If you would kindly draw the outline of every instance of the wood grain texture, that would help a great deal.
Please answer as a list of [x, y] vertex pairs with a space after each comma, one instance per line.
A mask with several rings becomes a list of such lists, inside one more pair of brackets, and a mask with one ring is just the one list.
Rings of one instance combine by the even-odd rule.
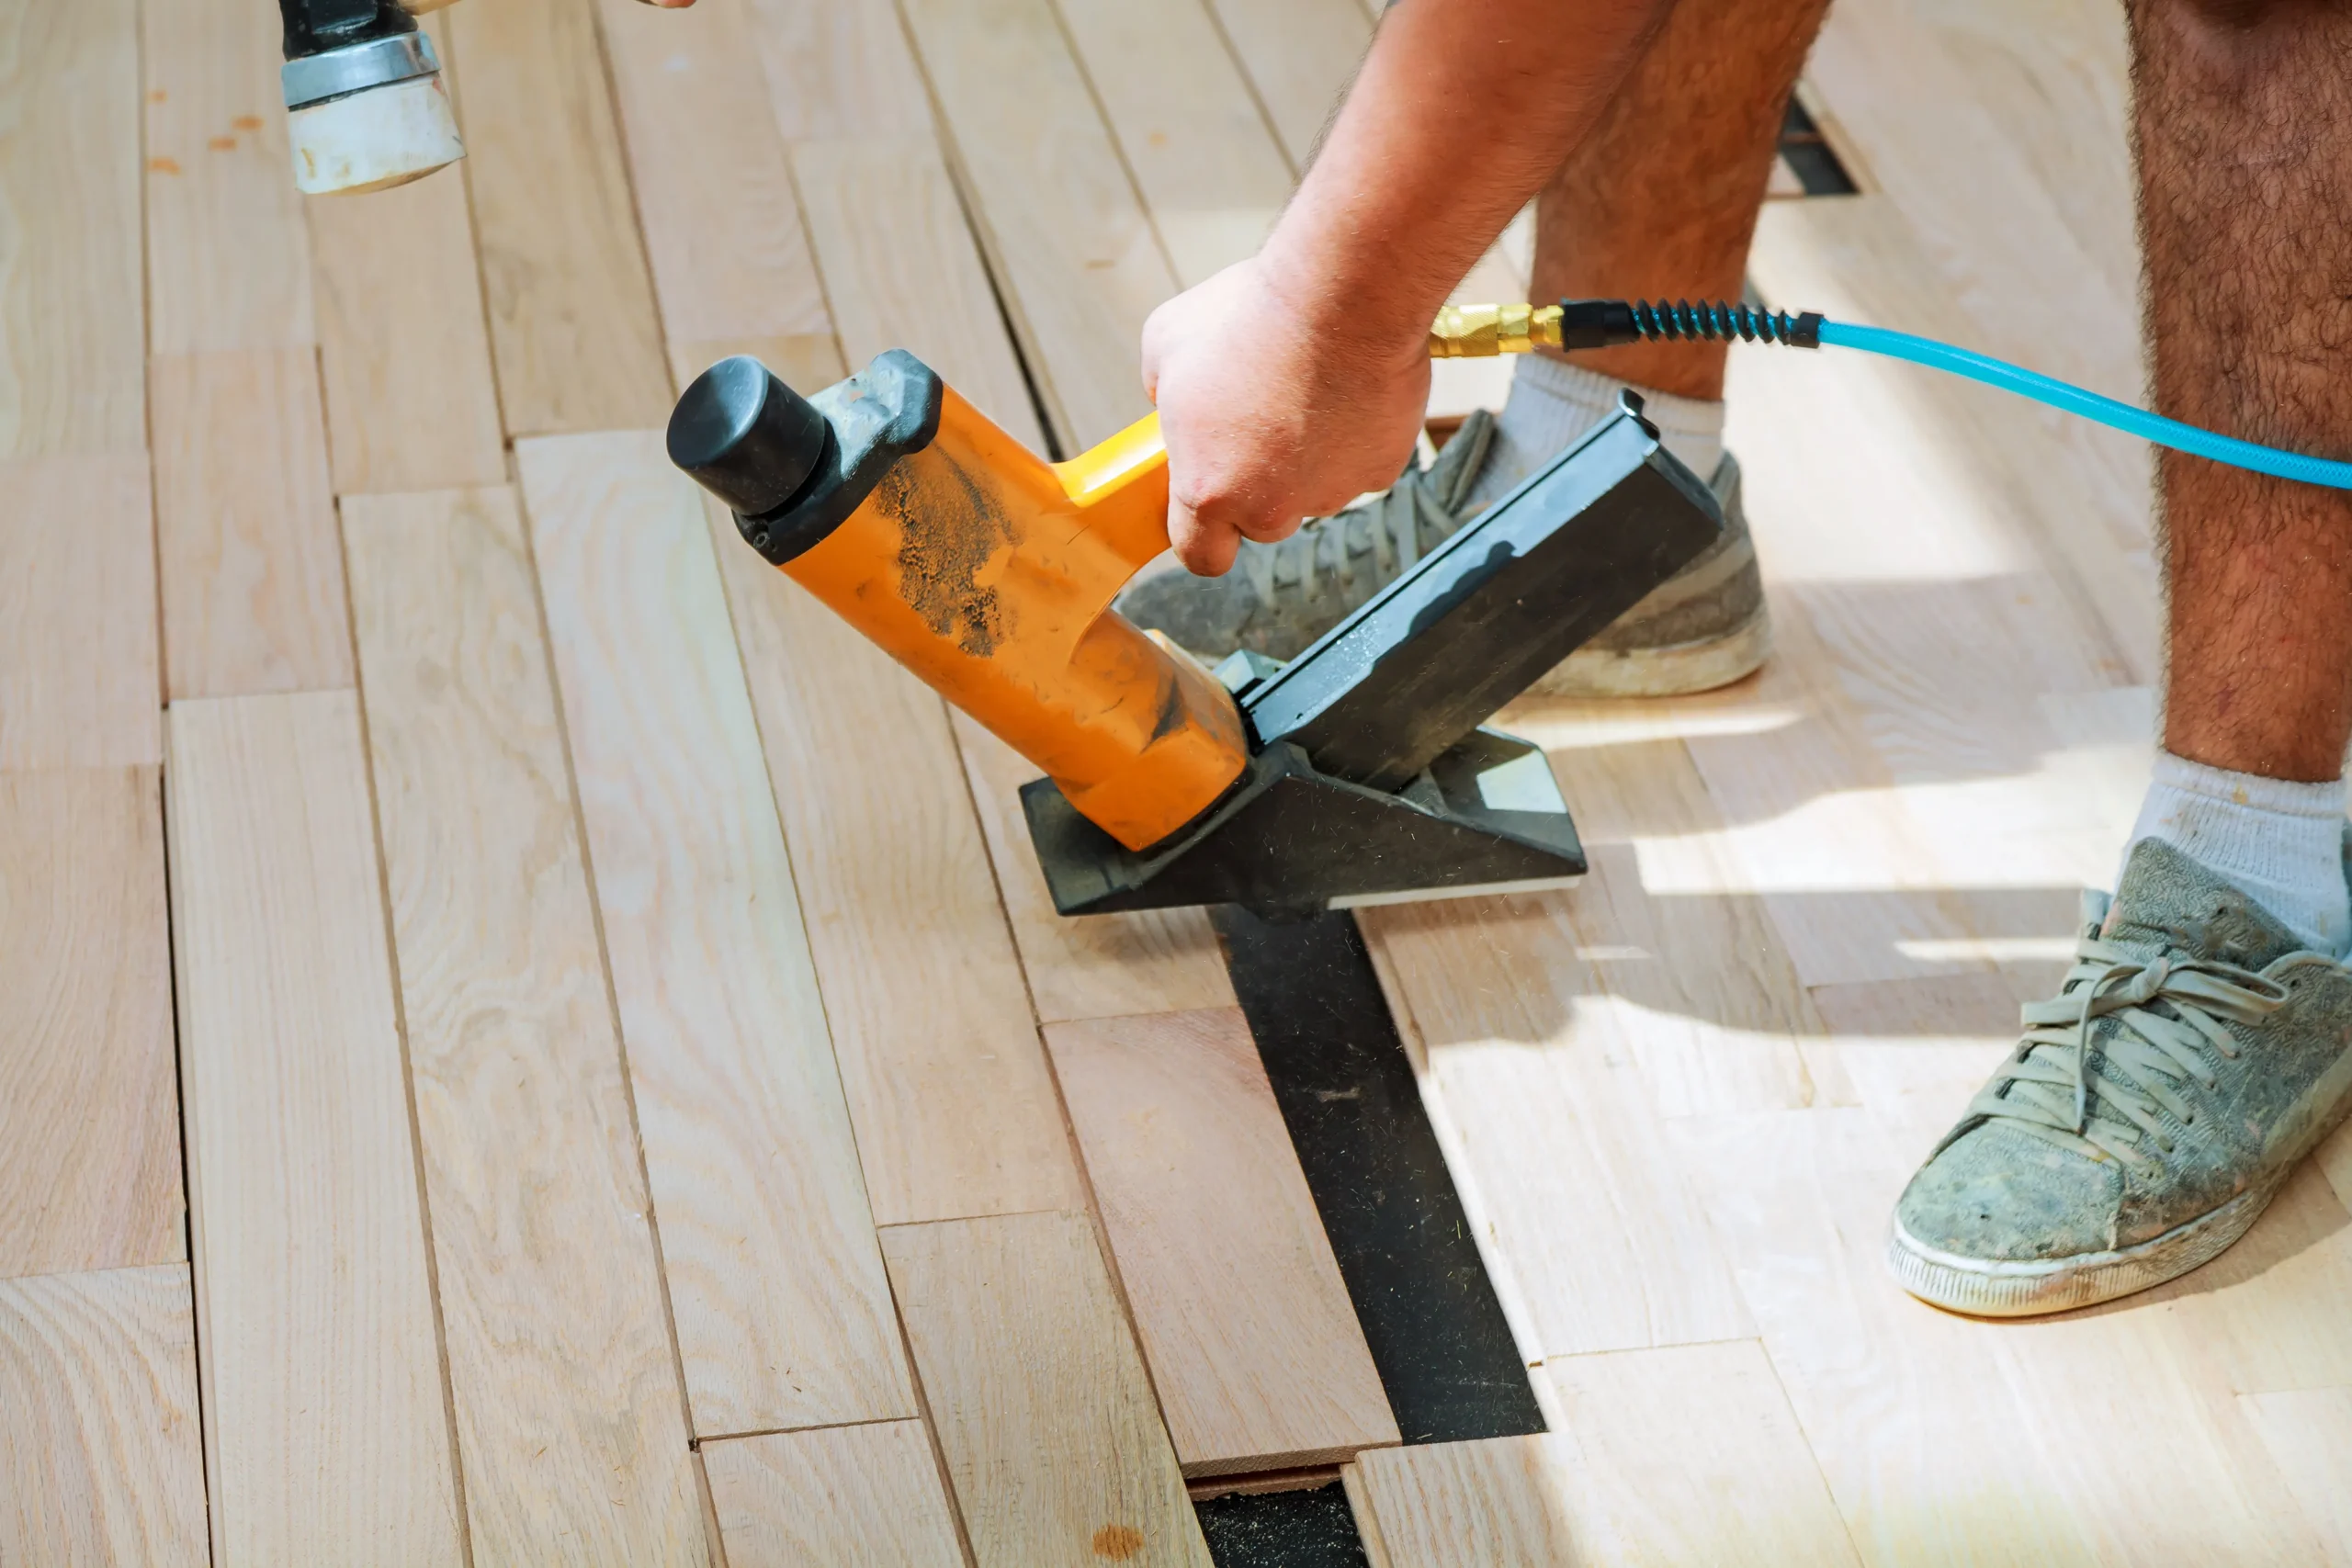
[[321, 198], [309, 204], [322, 371], [334, 488], [338, 494], [413, 491], [503, 483], [506, 477], [503, 442], [463, 171], [447, 170], [410, 185], [353, 199]]
[[1232, 44], [1294, 171], [1304, 170], [1318, 140], [1336, 110], [1369, 43], [1373, 28], [1357, 0], [1288, 0], [1283, 5], [1267, 5], [1251, 0], [1209, 0], [1209, 8]]
[[456, 1565], [462, 1556], [441, 1365], [357, 702], [349, 691], [177, 702], [172, 710], [166, 776], [181, 1062], [214, 1562]]
[[962, 1568], [966, 1562], [928, 1433], [920, 1420], [901, 1420], [725, 1439], [706, 1444], [701, 1450], [730, 1568]]
[[669, 414], [671, 391], [662, 338], [597, 35], [594, 0], [505, 0], [495, 6], [458, 6], [448, 17], [454, 82], [469, 154], [465, 161], [504, 428], [509, 437], [662, 424]]
[[188, 1266], [175, 1264], [0, 1281], [0, 1562], [71, 1568], [130, 1562], [158, 1568], [202, 1568], [207, 1562], [205, 1480], [198, 1406], [195, 1330]]
[[79, 1272], [186, 1260], [161, 807], [156, 770], [147, 768], [0, 774], [0, 1276]]
[[2242, 1396], [2241, 1404], [2256, 1427], [2331, 1564], [2352, 1562], [2352, 1389], [2340, 1386]]
[[955, 714], [954, 725], [1038, 1016], [1045, 1022], [1232, 1006], [1235, 996], [1205, 911], [1196, 908], [1068, 919], [1055, 913], [1019, 806], [1017, 789], [1040, 771], [964, 715]]
[[316, 343], [304, 198], [294, 187], [279, 70], [282, 59], [280, 17], [240, 0], [178, 0], [140, 7], [145, 93], [147, 275], [151, 316], [148, 349], [153, 355], [310, 346]]
[[1071, 451], [1091, 446], [1150, 411], [1136, 366], [1143, 319], [1178, 286], [1085, 82], [1072, 59], [1048, 0], [903, 0], [902, 8], [944, 121], [949, 153], [971, 199], [972, 217], [1057, 431]]
[[145, 446], [146, 312], [143, 282], [138, 0], [95, 0], [61, 6], [39, 0], [9, 0], [0, 6], [0, 461], [44, 456], [133, 453]]
[[831, 335], [831, 322], [796, 205], [789, 167], [752, 39], [745, 0], [702, 0], [689, 10], [667, 12], [630, 0], [602, 0], [598, 13], [608, 46], [628, 158], [665, 336], [672, 343]]
[[1889, 1138], [1868, 1110], [1834, 1109], [1676, 1122], [1677, 1139], [1702, 1182], [1772, 1360], [1861, 1556], [1868, 1562], [2108, 1562], [2145, 1553], [2221, 1563], [2311, 1561], [2316, 1553], [2277, 1473], [2201, 1351], [2193, 1320], [2151, 1309], [2145, 1297], [2124, 1310], [2070, 1315], [2007, 1335], [1912, 1302], [1886, 1277], [1880, 1258], [1885, 1217], [1923, 1149]]
[[1101, 1562], [1211, 1568], [1211, 1562], [1142, 1365], [1084, 1214], [1047, 1213], [893, 1227], [882, 1234], [900, 1310], [978, 1568], [1095, 1568]]
[[560, 692], [696, 1436], [703, 1437], [908, 1416], [914, 1406], [813, 964], [697, 491], [668, 464], [657, 433], [531, 440], [516, 447]]
[[1544, 1436], [1530, 1436], [1371, 1450], [1357, 1459], [1351, 1501], [1370, 1514], [1390, 1568], [1450, 1568], [1469, 1562], [1511, 1568], [1576, 1568], [1591, 1561], [1580, 1549], [1558, 1457]]
[[1707, 1565], [1736, 1561], [1855, 1566], [1860, 1562], [1769, 1359], [1754, 1339], [1555, 1359], [1544, 1369], [1566, 1417], [1554, 1436], [1579, 1556], [1594, 1565]]
[[868, 140], [910, 136], [929, 140], [933, 130], [932, 106], [892, 0], [835, 0], [818, 6], [803, 0], [744, 0], [753, 40], [769, 83], [776, 121], [787, 140]]
[[875, 1216], [883, 1224], [1081, 1205], [1082, 1188], [942, 700], [743, 544], [732, 523], [713, 506], [712, 529], [778, 804]]
[[159, 357], [152, 367], [158, 554], [162, 568], [165, 676], [172, 699], [349, 687], [353, 681], [346, 591], [343, 581], [315, 349], [299, 346]]
[[900, 135], [885, 139], [795, 143], [790, 154], [845, 362], [856, 369], [888, 348], [905, 347], [915, 353], [985, 414], [1035, 452], [1046, 449], [1029, 389], [1002, 324], [993, 291], [934, 138]]
[[511, 491], [502, 489], [346, 501], [345, 526], [373, 773], [472, 1551], [478, 1562], [526, 1562], [560, 1540], [567, 1562], [701, 1563], [709, 1560], [651, 1218], [606, 987], [526, 544]]
[[1541, 964], [1562, 960], [1555, 932], [1563, 895], [1542, 895], [1394, 907], [1366, 913], [1362, 924], [1384, 970], [1408, 1010], [1426, 1088], [1462, 1154], [1454, 1178], [1510, 1293], [1524, 1299], [1530, 1358], [1744, 1337], [1754, 1332], [1724, 1254], [1701, 1209], [1645, 1079], [1634, 1042], [1650, 1020], [1604, 994], [1577, 994], [1574, 977], [1547, 975]]
[[1182, 287], [1189, 287], [1256, 253], [1290, 194], [1294, 170], [1204, 5], [1145, 0], [1058, 0], [1057, 10]]
[[1328, 1463], [1401, 1438], [1249, 1029], [1238, 1008], [1052, 1025], [1046, 1036], [1162, 1411], [1188, 1478]]
[[29, 458], [0, 463], [0, 769], [91, 768], [160, 762], [162, 754], [162, 670], [156, 594], [154, 525], [147, 458], [142, 455]]

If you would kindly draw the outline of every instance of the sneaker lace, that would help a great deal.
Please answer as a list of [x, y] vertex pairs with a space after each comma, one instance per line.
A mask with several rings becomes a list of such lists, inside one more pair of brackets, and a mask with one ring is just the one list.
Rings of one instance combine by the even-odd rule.
[[2237, 965], [2166, 953], [2146, 959], [2099, 941], [2095, 930], [2077, 941], [2075, 961], [2058, 997], [2023, 1006], [2020, 1019], [2027, 1031], [2006, 1068], [1971, 1103], [1969, 1115], [2001, 1119], [2039, 1138], [2097, 1158], [2109, 1156], [2133, 1166], [2151, 1166], [2175, 1146], [2162, 1112], [2186, 1126], [2198, 1113], [2187, 1092], [2193, 1083], [2211, 1094], [2219, 1085], [2208, 1054], [2233, 1060], [2241, 1050], [2225, 1022], [2255, 1023], [2286, 1002], [2286, 987]]
[[1308, 521], [1291, 537], [1269, 548], [1242, 550], [1240, 562], [1264, 604], [1292, 598], [1306, 599], [1313, 594], [1319, 573], [1329, 576], [1343, 585], [1351, 584], [1366, 555], [1376, 582], [1399, 575], [1419, 560], [1425, 525], [1432, 537], [1442, 537], [1454, 527], [1454, 519], [1431, 483], [1430, 471], [1410, 464], [1392, 488], [1326, 517]]

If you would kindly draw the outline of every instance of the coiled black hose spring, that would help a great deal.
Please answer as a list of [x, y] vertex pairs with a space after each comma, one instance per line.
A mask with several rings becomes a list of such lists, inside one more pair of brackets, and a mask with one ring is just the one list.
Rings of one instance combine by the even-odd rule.
[[1562, 347], [1575, 349], [1656, 340], [1759, 341], [1805, 348], [1818, 348], [1823, 318], [1816, 312], [1774, 312], [1726, 302], [1592, 300], [1562, 301]]

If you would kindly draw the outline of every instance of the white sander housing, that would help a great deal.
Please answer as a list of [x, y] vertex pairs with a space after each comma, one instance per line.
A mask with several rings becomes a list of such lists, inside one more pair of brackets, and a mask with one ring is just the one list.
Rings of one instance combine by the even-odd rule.
[[447, 0], [280, 0], [286, 21], [286, 62], [281, 77], [289, 119], [289, 140], [296, 186], [306, 194], [361, 193], [408, 183], [464, 156], [464, 149], [430, 38], [417, 29], [410, 13], [435, 8]]

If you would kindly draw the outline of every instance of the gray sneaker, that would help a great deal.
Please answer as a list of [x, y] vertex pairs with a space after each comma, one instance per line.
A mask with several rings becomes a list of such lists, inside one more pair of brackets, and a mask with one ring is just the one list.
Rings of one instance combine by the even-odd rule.
[[2145, 840], [2132, 851], [2116, 897], [2086, 893], [2075, 962], [2058, 998], [2023, 1009], [2024, 1039], [1906, 1188], [1896, 1207], [1886, 1257], [1898, 1281], [1915, 1296], [1953, 1311], [1988, 1316], [2025, 1316], [2080, 1307], [2152, 1287], [2203, 1265], [2245, 1234], [2297, 1163], [2352, 1112], [2352, 970], [2335, 958], [2305, 950], [2253, 900], [2168, 843]]
[[[1210, 664], [1244, 647], [1275, 660], [1292, 660], [1476, 514], [1467, 500], [1493, 442], [1493, 415], [1474, 411], [1426, 470], [1411, 461], [1390, 491], [1327, 518], [1308, 520], [1292, 538], [1272, 546], [1244, 542], [1234, 570], [1214, 580], [1173, 570], [1138, 581], [1121, 593], [1114, 607], [1137, 626], [1159, 630]], [[1727, 454], [1712, 482], [1729, 525], [1719, 542], [1536, 683], [1536, 693], [1561, 695], [1668, 695], [1710, 689], [1742, 677], [1761, 663], [1770, 646], [1761, 584], [1742, 505], [1738, 466]]]

